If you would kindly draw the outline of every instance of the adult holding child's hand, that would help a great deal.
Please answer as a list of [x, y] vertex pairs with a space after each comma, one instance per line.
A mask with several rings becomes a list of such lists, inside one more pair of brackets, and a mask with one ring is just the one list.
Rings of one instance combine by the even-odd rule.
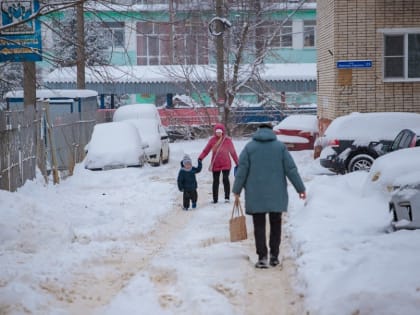
[[207, 144], [199, 156], [199, 161], [202, 161], [211, 151], [212, 153], [209, 169], [213, 174], [213, 182], [212, 187], [213, 199], [213, 203], [218, 203], [218, 196], [220, 177], [221, 172], [224, 189], [225, 202], [229, 202], [230, 196], [230, 185], [229, 176], [232, 165], [231, 162], [231, 157], [237, 167], [238, 163], [238, 157], [231, 138], [226, 135], [226, 130], [223, 124], [217, 123], [214, 127], [214, 135], [209, 140]]

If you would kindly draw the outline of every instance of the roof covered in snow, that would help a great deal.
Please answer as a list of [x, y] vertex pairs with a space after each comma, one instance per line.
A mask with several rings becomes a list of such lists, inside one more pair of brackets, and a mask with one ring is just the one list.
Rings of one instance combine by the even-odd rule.
[[[217, 73], [215, 66], [183, 66], [174, 65], [170, 66], [97, 66], [86, 68], [86, 83], [106, 83], [110, 82], [129, 83], [155, 83], [185, 81], [187, 77], [192, 81], [196, 82], [205, 81], [215, 81]], [[316, 80], [316, 63], [311, 63], [299, 64], [291, 63], [289, 64], [267, 64], [265, 68], [262, 72], [262, 79], [268, 81], [308, 80]], [[54, 83], [71, 83], [76, 82], [76, 67], [66, 67], [55, 70], [45, 77], [45, 82]], [[241, 76], [246, 76], [249, 74], [246, 70]], [[229, 68], [224, 71], [229, 74]]]
[[[186, 90], [197, 89], [208, 91], [209, 87], [216, 84], [217, 75], [216, 66], [212, 65], [199, 65], [191, 66], [173, 65], [171, 66], [97, 66], [86, 68], [86, 87], [98, 91], [99, 94], [125, 94], [142, 93], [161, 94], [162, 92], [184, 94]], [[278, 91], [316, 91], [316, 63], [297, 64], [290, 63], [288, 64], [267, 64], [260, 72], [261, 79]], [[76, 67], [67, 67], [54, 70], [44, 78], [44, 83], [46, 87], [57, 89], [71, 89], [76, 87]], [[245, 66], [239, 75], [241, 81], [248, 78], [251, 72]], [[233, 70], [229, 68], [225, 68], [225, 74], [228, 79]]]
[[[36, 89], [36, 96], [38, 99], [61, 98], [77, 98], [82, 97], [80, 98], [94, 97], [98, 96], [98, 92], [92, 90], [80, 89], [61, 90], [49, 89]], [[15, 90], [8, 92], [4, 95], [4, 99], [17, 98], [24, 98], [24, 90]]]

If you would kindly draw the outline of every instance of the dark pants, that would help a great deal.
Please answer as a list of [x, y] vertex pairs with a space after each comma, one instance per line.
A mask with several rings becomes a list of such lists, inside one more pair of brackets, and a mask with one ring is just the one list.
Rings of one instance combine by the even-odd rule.
[[222, 171], [223, 177], [223, 179], [222, 179], [224, 187], [225, 199], [229, 199], [230, 193], [230, 185], [229, 176], [230, 170], [225, 170], [221, 171], [215, 171], [213, 173], [213, 183], [212, 187], [213, 197], [214, 202], [218, 202], [219, 182], [220, 178], [220, 174]]
[[196, 190], [192, 190], [194, 191], [184, 191], [183, 194], [183, 207], [185, 208], [189, 208], [190, 204], [190, 199], [192, 203], [192, 204], [196, 204], [197, 202], [198, 195]]
[[[255, 239], [256, 248], [256, 252], [259, 258], [259, 259], [268, 257], [268, 254], [266, 240], [266, 213], [259, 214], [253, 214], [254, 235]], [[282, 220], [281, 213], [269, 213], [270, 229], [270, 236], [269, 240], [270, 256], [278, 257], [281, 238], [281, 224]]]

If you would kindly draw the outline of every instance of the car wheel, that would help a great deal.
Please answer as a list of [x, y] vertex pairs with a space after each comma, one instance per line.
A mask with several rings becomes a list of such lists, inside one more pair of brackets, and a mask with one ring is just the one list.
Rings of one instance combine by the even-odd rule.
[[349, 172], [360, 171], [369, 171], [373, 163], [374, 159], [373, 157], [367, 154], [361, 154], [354, 156], [350, 161], [348, 165], [348, 170]]
[[163, 156], [162, 150], [160, 153], [158, 162], [154, 163], [153, 166], [160, 166], [162, 162], [162, 154]]
[[170, 151], [168, 148], [167, 157], [166, 159], [162, 161], [164, 163], [162, 164], [167, 164], [169, 161], [170, 155]]

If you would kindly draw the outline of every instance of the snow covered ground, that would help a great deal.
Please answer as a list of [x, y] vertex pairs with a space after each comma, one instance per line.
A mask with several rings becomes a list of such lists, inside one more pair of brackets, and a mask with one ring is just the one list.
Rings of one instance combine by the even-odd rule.
[[[307, 311], [312, 315], [347, 314], [417, 314], [420, 307], [420, 231], [384, 232], [391, 218], [388, 212], [388, 198], [379, 190], [369, 190], [365, 184], [367, 173], [354, 173], [343, 176], [332, 175], [322, 170], [310, 151], [292, 152], [308, 190], [308, 202], [301, 202], [291, 186], [289, 212], [285, 219], [282, 254], [291, 274], [285, 274], [280, 267], [261, 270], [254, 269], [255, 256], [251, 221], [248, 216], [249, 240], [237, 243], [229, 243], [228, 225], [232, 204], [210, 204], [211, 177], [207, 169], [208, 158], [204, 161], [203, 172], [197, 175], [199, 186], [198, 210], [185, 212], [181, 210], [181, 193], [177, 191], [176, 178], [182, 156], [187, 152], [195, 161], [207, 140], [171, 143], [171, 160], [169, 164], [156, 167], [133, 168], [91, 172], [78, 165], [73, 176], [56, 185], [45, 185], [41, 176], [36, 180], [29, 182], [15, 193], [0, 191], [0, 314], [293, 314], [302, 314]], [[248, 139], [233, 139], [238, 154]], [[290, 292], [287, 276], [293, 276], [290, 280], [295, 292]], [[293, 274], [293, 261], [298, 269]]]

